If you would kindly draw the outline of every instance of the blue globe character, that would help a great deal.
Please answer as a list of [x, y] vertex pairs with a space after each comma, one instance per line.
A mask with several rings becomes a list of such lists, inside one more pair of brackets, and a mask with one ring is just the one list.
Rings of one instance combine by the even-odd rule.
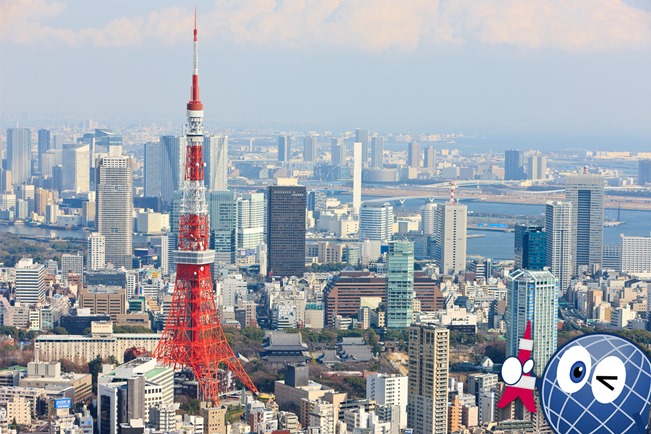
[[558, 434], [647, 433], [649, 428], [649, 413], [651, 406], [651, 358], [633, 342], [619, 336], [603, 333], [596, 333], [581, 336], [570, 341], [555, 353], [547, 365], [539, 386], [541, 407], [549, 426]]

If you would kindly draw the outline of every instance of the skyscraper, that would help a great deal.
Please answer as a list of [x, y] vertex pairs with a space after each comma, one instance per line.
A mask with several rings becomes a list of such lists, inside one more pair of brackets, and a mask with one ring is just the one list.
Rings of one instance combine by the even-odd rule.
[[620, 270], [625, 273], [647, 273], [651, 272], [651, 237], [635, 236], [626, 236], [622, 234], [620, 236], [621, 265]]
[[362, 143], [356, 141], [353, 146], [353, 214], [359, 217], [361, 204], [362, 172], [363, 161], [362, 150]]
[[529, 225], [519, 224], [515, 226], [515, 240], [514, 251], [515, 257], [514, 264], [514, 268], [522, 268], [530, 270], [542, 270], [546, 265], [546, 240], [547, 234], [544, 232], [543, 227]]
[[78, 146], [63, 149], [63, 171], [62, 188], [67, 191], [84, 192], [90, 191], [90, 158], [89, 154], [90, 150], [88, 145]]
[[376, 136], [372, 138], [371, 148], [372, 146], [371, 167], [376, 168], [383, 168], [384, 164], [384, 137]]
[[387, 284], [386, 327], [389, 329], [403, 329], [408, 327], [412, 324], [413, 316], [414, 278], [414, 243], [407, 241], [391, 241], [389, 247], [387, 269]]
[[303, 162], [315, 162], [317, 155], [317, 136], [307, 136], [303, 138], [304, 149], [303, 152]]
[[557, 278], [559, 287], [560, 295], [564, 294], [568, 287], [572, 276], [574, 272], [573, 259], [573, 236], [572, 238], [573, 219], [572, 204], [568, 202], [553, 201], [546, 204], [545, 218], [546, 222], [545, 226], [546, 234], [546, 264], [550, 269], [551, 273]]
[[644, 185], [651, 182], [651, 162], [650, 158], [645, 160], [640, 160], [638, 164], [638, 185]]
[[345, 144], [343, 138], [331, 138], [331, 164], [334, 166], [342, 166], [346, 164], [346, 149]]
[[229, 191], [209, 191], [206, 196], [210, 218], [211, 240], [211, 247], [215, 252], [215, 262], [223, 264], [233, 264], [235, 260], [236, 242], [236, 237], [235, 233], [237, 216], [235, 206], [235, 200], [233, 192]]
[[[162, 167], [162, 158], [163, 154], [162, 147], [160, 142], [147, 142], [144, 146], [144, 174], [143, 178], [144, 184], [144, 197], [161, 197]], [[169, 176], [166, 172], [164, 176]]]
[[521, 180], [525, 178], [523, 169], [522, 164], [522, 158], [521, 154], [519, 150], [507, 150], [504, 152], [505, 158], [505, 163], [504, 180]]
[[206, 165], [205, 176], [205, 185], [209, 190], [218, 191], [224, 191], [228, 190], [227, 182], [228, 180], [228, 137], [220, 135], [216, 136], [205, 135], [204, 138], [204, 153]]
[[38, 153], [37, 157], [38, 163], [38, 167], [39, 171], [42, 171], [41, 161], [41, 157], [44, 153], [53, 148], [52, 143], [50, 130], [44, 129], [38, 129]]
[[420, 167], [420, 145], [417, 141], [413, 140], [408, 144], [407, 166], [416, 168]]
[[393, 206], [387, 202], [382, 204], [378, 203], [366, 203], [360, 208], [359, 225], [360, 240], [370, 240], [379, 241], [383, 244], [387, 244], [392, 239], [392, 226], [394, 222], [394, 217]]
[[105, 259], [116, 267], [124, 267], [128, 269], [132, 267], [133, 200], [132, 161], [130, 157], [123, 156], [103, 157], [98, 163], [96, 179], [96, 195], [97, 201], [96, 228], [105, 238]]
[[575, 267], [575, 272], [587, 271], [592, 273], [601, 268], [603, 248], [604, 198], [604, 179], [601, 175], [583, 174], [566, 177], [566, 201], [571, 202], [573, 214], [572, 218], [573, 228], [572, 234], [573, 240], [573, 259]]
[[95, 232], [88, 237], [87, 264], [88, 271], [96, 271], [104, 269], [106, 264], [105, 251], [105, 237], [99, 233]]
[[545, 156], [536, 154], [529, 157], [527, 161], [527, 179], [534, 180], [546, 179], [547, 166], [547, 157]]
[[368, 167], [369, 149], [369, 134], [367, 129], [361, 129], [357, 128], [355, 132], [355, 142], [361, 143], [361, 153], [362, 167]]
[[467, 214], [467, 206], [456, 203], [449, 202], [447, 203], [439, 204], [436, 209], [436, 252], [435, 256], [441, 273], [446, 274], [456, 274], [466, 269]]
[[261, 243], [264, 242], [264, 193], [247, 193], [237, 197], [237, 248], [248, 249], [258, 249]]
[[544, 369], [557, 347], [557, 332], [558, 290], [556, 278], [548, 271], [535, 271], [519, 269], [510, 273], [507, 278], [508, 296], [507, 294], [508, 303], [506, 313], [506, 357], [517, 356], [519, 343], [523, 335], [528, 321], [531, 321], [531, 332], [533, 343], [532, 357], [535, 362], [534, 371], [538, 377], [542, 376]]
[[15, 266], [15, 299], [22, 304], [31, 306], [35, 305], [43, 300], [45, 293], [45, 268], [43, 264], [35, 263], [32, 258], [21, 258]]
[[278, 162], [289, 162], [291, 157], [290, 156], [290, 144], [291, 140], [289, 135], [279, 135], [278, 138]]
[[11, 171], [12, 175], [12, 181], [13, 185], [19, 185], [28, 180], [31, 176], [31, 130], [26, 128], [7, 128], [7, 169]]
[[305, 268], [306, 201], [306, 187], [296, 185], [295, 180], [290, 181], [279, 179], [277, 185], [269, 186], [267, 190], [267, 257], [269, 273], [275, 276], [302, 276]]
[[67, 283], [69, 274], [73, 274], [83, 278], [84, 272], [84, 264], [82, 252], [78, 252], [77, 254], [63, 254], [61, 258], [61, 272], [63, 280]]
[[421, 221], [421, 229], [424, 235], [432, 236], [436, 234], [436, 222], [437, 204], [433, 203], [428, 203], [420, 207]]
[[436, 154], [436, 150], [434, 146], [433, 145], [429, 145], [425, 150], [424, 157], [424, 167], [430, 169], [436, 168], [436, 160], [435, 162]]
[[409, 357], [408, 392], [408, 426], [413, 429], [414, 434], [447, 434], [449, 357], [449, 332], [448, 328], [419, 324], [414, 324], [409, 329], [409, 343], [408, 347]]
[[174, 192], [180, 189], [184, 174], [184, 164], [186, 156], [186, 137], [168, 136], [161, 136], [161, 158], [160, 173], [165, 175], [161, 177], [161, 198], [167, 207], [171, 206], [172, 199], [174, 198]]

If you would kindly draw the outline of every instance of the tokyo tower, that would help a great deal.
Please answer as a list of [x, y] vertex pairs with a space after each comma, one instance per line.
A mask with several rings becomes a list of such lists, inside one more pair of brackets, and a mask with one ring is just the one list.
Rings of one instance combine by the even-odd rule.
[[198, 71], [198, 43], [195, 11], [193, 71], [190, 100], [187, 105], [186, 159], [180, 211], [178, 249], [175, 253], [176, 271], [176, 282], [168, 318], [161, 338], [153, 356], [163, 363], [178, 368], [190, 368], [199, 384], [203, 400], [219, 403], [219, 368], [223, 367], [235, 374], [248, 389], [257, 394], [257, 390], [227, 342], [218, 317], [210, 271], [215, 255], [214, 251], [209, 249], [209, 216], [205, 196], [203, 146], [203, 106], [199, 98]]

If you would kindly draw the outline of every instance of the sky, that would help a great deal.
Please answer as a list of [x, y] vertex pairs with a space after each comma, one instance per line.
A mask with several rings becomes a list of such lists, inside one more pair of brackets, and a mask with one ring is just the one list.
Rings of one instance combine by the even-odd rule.
[[[362, 127], [383, 132], [460, 133], [535, 144], [561, 141], [569, 147], [573, 141], [608, 146], [651, 147], [651, 0], [198, 0], [200, 86], [207, 124], [235, 128], [262, 128], [342, 131]], [[0, 0], [0, 113], [4, 124], [17, 121], [28, 111], [32, 118], [49, 117], [98, 120], [122, 125], [151, 122], [182, 124], [190, 87], [194, 2], [161, 0]]]

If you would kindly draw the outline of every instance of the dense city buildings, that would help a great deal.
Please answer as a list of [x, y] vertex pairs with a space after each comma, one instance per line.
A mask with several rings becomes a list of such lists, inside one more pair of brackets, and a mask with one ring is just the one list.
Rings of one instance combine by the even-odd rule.
[[534, 371], [538, 377], [542, 376], [545, 366], [557, 348], [558, 310], [558, 292], [557, 279], [548, 271], [533, 271], [520, 269], [514, 271], [507, 276], [508, 295], [507, 293], [508, 306], [506, 313], [506, 356], [517, 356], [520, 342], [529, 321], [531, 324], [531, 332], [533, 343], [532, 357], [535, 362]]
[[98, 163], [96, 180], [97, 198], [96, 229], [105, 239], [105, 261], [116, 267], [132, 268], [133, 200], [132, 174], [133, 170], [131, 158], [120, 156], [109, 156], [101, 159]]
[[601, 267], [603, 247], [604, 203], [604, 180], [602, 176], [598, 175], [583, 174], [566, 176], [566, 201], [572, 203], [572, 214], [573, 261], [576, 268], [575, 272], [587, 271], [591, 273], [595, 272]]

